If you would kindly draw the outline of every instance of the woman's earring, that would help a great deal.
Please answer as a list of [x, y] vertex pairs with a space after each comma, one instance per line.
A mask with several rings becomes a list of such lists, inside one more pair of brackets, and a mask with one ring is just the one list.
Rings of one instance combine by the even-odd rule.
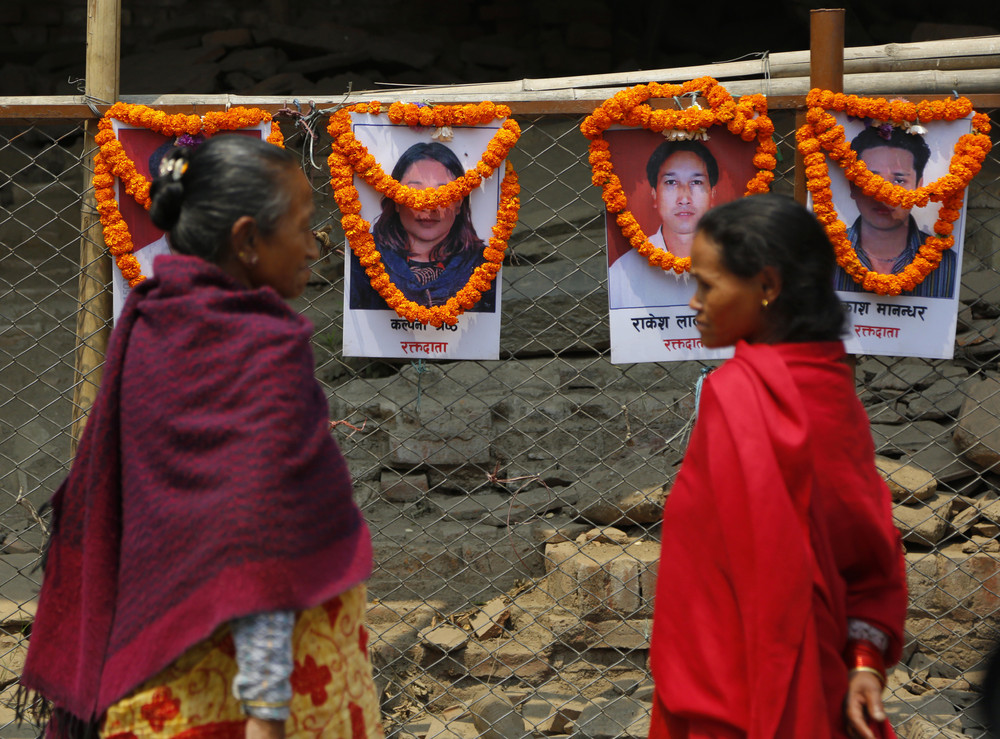
[[255, 266], [258, 262], [258, 255], [254, 252], [240, 252], [239, 256], [242, 262], [243, 261], [245, 265], [251, 267]]
[[765, 297], [761, 302], [762, 308], [765, 309], [769, 306], [769, 302]]

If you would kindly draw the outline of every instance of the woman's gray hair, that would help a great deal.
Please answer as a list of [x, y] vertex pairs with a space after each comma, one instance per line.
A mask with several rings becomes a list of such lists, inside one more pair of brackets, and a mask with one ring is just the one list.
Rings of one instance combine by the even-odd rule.
[[271, 233], [290, 204], [290, 193], [279, 179], [298, 163], [291, 152], [251, 136], [239, 134], [215, 135], [195, 148], [177, 148], [165, 155], [158, 175], [152, 183], [150, 216], [153, 224], [167, 232], [170, 245], [175, 252], [200, 257], [211, 262], [219, 262], [225, 257], [233, 224], [243, 216], [252, 216], [262, 234]]

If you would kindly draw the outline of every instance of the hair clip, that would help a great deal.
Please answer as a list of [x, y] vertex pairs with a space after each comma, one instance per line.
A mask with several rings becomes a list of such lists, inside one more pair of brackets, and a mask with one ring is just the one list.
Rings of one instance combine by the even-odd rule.
[[169, 176], [172, 181], [179, 181], [187, 169], [188, 163], [184, 158], [180, 156], [162, 160], [159, 169], [159, 175], [162, 177]]

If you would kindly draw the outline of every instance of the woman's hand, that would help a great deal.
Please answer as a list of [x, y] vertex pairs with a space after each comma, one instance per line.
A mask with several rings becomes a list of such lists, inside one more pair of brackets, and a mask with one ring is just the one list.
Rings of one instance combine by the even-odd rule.
[[878, 739], [869, 726], [869, 721], [882, 722], [886, 717], [881, 697], [883, 687], [878, 677], [874, 673], [863, 671], [857, 671], [850, 675], [847, 696], [845, 702], [845, 710], [848, 732], [851, 736], [863, 739]]
[[246, 739], [284, 739], [285, 735], [285, 721], [268, 720], [251, 717], [248, 717], [246, 723]]

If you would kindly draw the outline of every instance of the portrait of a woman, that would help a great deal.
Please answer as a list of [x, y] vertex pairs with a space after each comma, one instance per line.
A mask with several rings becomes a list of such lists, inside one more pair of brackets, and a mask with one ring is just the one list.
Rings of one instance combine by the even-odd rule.
[[[482, 264], [485, 244], [477, 235], [473, 225], [469, 198], [448, 206], [424, 210], [419, 210], [396, 204], [390, 197], [382, 197], [380, 214], [374, 224], [372, 233], [386, 270], [396, 286], [407, 299], [426, 307], [442, 306], [467, 283], [476, 267]], [[416, 189], [437, 188], [463, 175], [465, 171], [457, 155], [442, 143], [416, 143], [403, 152], [390, 175], [405, 186]], [[355, 254], [351, 251], [350, 309], [388, 309], [386, 302], [372, 287], [368, 277]], [[494, 312], [496, 305], [496, 288], [494, 284], [471, 310], [477, 312]]]

